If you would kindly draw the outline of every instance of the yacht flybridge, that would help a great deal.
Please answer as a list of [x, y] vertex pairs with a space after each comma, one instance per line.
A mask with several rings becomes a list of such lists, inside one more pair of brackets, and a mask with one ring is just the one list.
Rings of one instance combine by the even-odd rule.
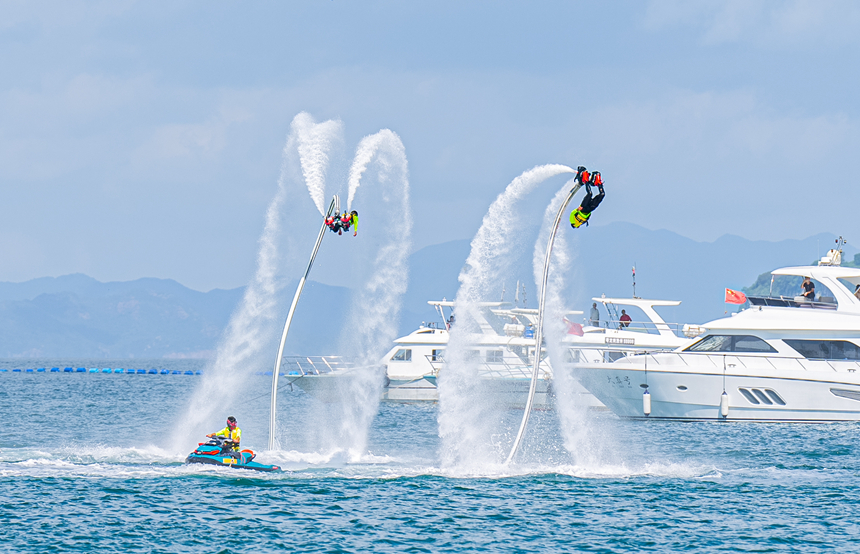
[[[860, 302], [854, 293], [860, 283], [860, 269], [838, 266], [841, 252], [832, 251], [818, 266], [788, 267], [772, 271], [773, 279], [789, 279], [799, 296], [748, 296], [749, 307], [735, 314], [703, 325], [704, 334], [690, 345], [671, 351], [630, 356], [608, 363], [586, 361], [575, 365], [575, 371], [583, 385], [618, 416], [634, 418], [693, 420], [737, 420], [819, 422], [860, 420]], [[815, 286], [815, 298], [800, 297], [800, 280], [809, 276]]]
[[[679, 305], [678, 301], [667, 301], [600, 297], [593, 300], [602, 303], [610, 317], [602, 326], [581, 325], [570, 320], [582, 315], [580, 311], [569, 312], [564, 318], [569, 330], [563, 340], [568, 353], [564, 364], [578, 361], [614, 360], [627, 355], [658, 350], [671, 350], [692, 341], [680, 335], [682, 331], [697, 333], [699, 328], [666, 323], [654, 307]], [[513, 405], [522, 405], [526, 398], [530, 382], [535, 350], [534, 326], [537, 322], [538, 309], [523, 308], [500, 302], [479, 303], [470, 313], [480, 331], [469, 335], [470, 353], [478, 366], [478, 378], [489, 381], [487, 389], [498, 395], [501, 402]], [[439, 321], [424, 324], [410, 334], [395, 340], [392, 349], [380, 360], [386, 374], [383, 400], [399, 402], [438, 401], [437, 379], [444, 378], [445, 353], [447, 349], [454, 301], [429, 301], [439, 315]], [[287, 373], [295, 384], [304, 390], [322, 399], [333, 400], [334, 384], [331, 379], [349, 375], [349, 369], [329, 369], [326, 364], [306, 364]], [[541, 372], [536, 394], [536, 405], [543, 406], [550, 402], [553, 366], [542, 348]], [[641, 321], [621, 321], [617, 313], [623, 308], [640, 308], [648, 319]], [[584, 389], [580, 389], [581, 404], [597, 407], [602, 406]]]

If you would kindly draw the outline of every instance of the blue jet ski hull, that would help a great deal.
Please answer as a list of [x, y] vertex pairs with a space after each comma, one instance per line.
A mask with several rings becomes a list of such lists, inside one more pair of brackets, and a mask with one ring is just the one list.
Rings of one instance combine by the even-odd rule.
[[228, 452], [223, 451], [219, 440], [214, 439], [208, 443], [199, 445], [197, 449], [188, 456], [185, 461], [186, 464], [196, 463], [223, 466], [239, 469], [245, 469], [266, 472], [274, 472], [281, 471], [280, 466], [268, 465], [264, 465], [253, 461], [254, 455], [252, 451]]

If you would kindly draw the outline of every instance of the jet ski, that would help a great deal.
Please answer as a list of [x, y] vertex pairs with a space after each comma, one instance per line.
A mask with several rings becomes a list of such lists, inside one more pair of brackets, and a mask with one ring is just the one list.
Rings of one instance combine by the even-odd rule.
[[235, 468], [267, 472], [281, 471], [280, 466], [264, 465], [254, 461], [256, 454], [250, 450], [233, 451], [233, 442], [223, 437], [210, 437], [207, 443], [199, 443], [197, 448], [186, 458], [185, 464], [197, 463], [224, 466]]

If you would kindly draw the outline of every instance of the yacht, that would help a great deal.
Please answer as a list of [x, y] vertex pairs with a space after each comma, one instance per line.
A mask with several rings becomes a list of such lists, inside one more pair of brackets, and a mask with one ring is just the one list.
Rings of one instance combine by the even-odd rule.
[[816, 266], [785, 267], [772, 272], [771, 290], [774, 280], [790, 278], [796, 284], [804, 277], [811, 277], [817, 294], [812, 300], [802, 296], [748, 296], [748, 307], [739, 312], [703, 325], [701, 336], [692, 343], [669, 352], [655, 352], [629, 356], [611, 361], [585, 361], [574, 365], [573, 370], [583, 385], [619, 417], [644, 419], [809, 422], [860, 421], [860, 302], [854, 293], [860, 283], [860, 269], [840, 266], [842, 252], [833, 250]]
[[[633, 354], [658, 350], [671, 350], [692, 341], [682, 334], [699, 333], [699, 328], [666, 323], [654, 307], [680, 305], [678, 301], [599, 297], [592, 300], [601, 303], [609, 317], [602, 325], [579, 324], [568, 318], [583, 315], [580, 311], [568, 312], [564, 318], [569, 330], [563, 340], [567, 357], [564, 363], [599, 360], [609, 361]], [[477, 365], [477, 375], [500, 403], [516, 406], [522, 405], [528, 393], [533, 366], [535, 345], [534, 328], [537, 322], [538, 310], [497, 302], [479, 303], [472, 314], [480, 331], [470, 335], [471, 354]], [[385, 371], [385, 385], [382, 395], [383, 401], [404, 402], [434, 402], [438, 400], [437, 379], [444, 375], [445, 353], [448, 344], [451, 316], [455, 307], [454, 301], [430, 301], [440, 320], [423, 324], [410, 334], [395, 340], [393, 346], [380, 362]], [[342, 378], [349, 375], [352, 366], [332, 357], [322, 358], [285, 358], [285, 375], [300, 388], [324, 400], [335, 400], [339, 393], [332, 378]], [[545, 408], [551, 403], [553, 367], [543, 348], [534, 405]], [[618, 312], [627, 308], [639, 308], [646, 316], [645, 321], [622, 321]], [[583, 388], [578, 386], [581, 404], [599, 409], [603, 405]]]

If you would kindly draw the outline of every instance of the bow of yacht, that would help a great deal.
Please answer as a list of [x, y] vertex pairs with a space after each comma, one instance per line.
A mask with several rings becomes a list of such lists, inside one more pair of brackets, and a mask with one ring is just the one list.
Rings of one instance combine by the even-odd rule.
[[860, 269], [828, 265], [781, 268], [772, 272], [773, 277], [811, 278], [818, 294], [813, 301], [800, 296], [748, 297], [749, 307], [735, 314], [703, 325], [704, 333], [693, 343], [670, 352], [655, 352], [625, 357], [611, 362], [593, 360], [575, 364], [574, 369], [582, 384], [618, 416], [633, 418], [692, 420], [731, 420], [819, 422], [860, 420], [860, 300], [852, 293], [860, 282]]

